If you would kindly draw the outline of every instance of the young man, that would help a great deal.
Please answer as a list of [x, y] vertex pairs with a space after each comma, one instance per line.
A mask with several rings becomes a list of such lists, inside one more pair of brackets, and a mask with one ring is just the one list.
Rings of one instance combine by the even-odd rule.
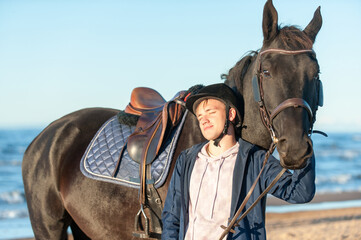
[[[197, 116], [202, 134], [208, 141], [195, 146], [182, 152], [177, 160], [169, 188], [162, 215], [163, 227], [162, 240], [177, 239], [196, 240], [211, 239], [219, 239], [223, 231], [221, 225], [227, 226], [229, 221], [234, 215], [241, 204], [262, 167], [265, 154], [264, 150], [237, 137], [234, 126], [240, 125], [241, 117], [237, 109], [237, 100], [232, 90], [226, 84], [215, 84], [203, 88], [196, 94], [190, 97], [186, 103], [187, 109]], [[300, 170], [295, 170], [293, 174], [289, 171], [285, 172], [277, 183], [269, 192], [275, 196], [291, 203], [304, 203], [312, 200], [315, 192], [315, 169], [314, 156], [308, 162], [305, 168]], [[266, 198], [263, 198], [241, 222], [235, 229], [236, 233], [229, 233], [227, 239], [266, 239], [265, 226], [265, 214]], [[271, 155], [253, 193], [246, 206], [246, 210], [272, 181], [282, 169], [278, 160]]]

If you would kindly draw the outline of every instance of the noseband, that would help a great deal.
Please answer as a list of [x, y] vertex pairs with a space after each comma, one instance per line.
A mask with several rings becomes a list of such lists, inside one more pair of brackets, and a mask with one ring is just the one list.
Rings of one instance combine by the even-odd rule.
[[[281, 112], [287, 108], [292, 107], [296, 108], [300, 107], [304, 108], [307, 112], [309, 117], [310, 123], [310, 128], [308, 134], [312, 134], [313, 125], [315, 121], [315, 115], [317, 108], [313, 112], [307, 101], [301, 98], [290, 98], [284, 101], [277, 106], [272, 112], [268, 111], [264, 102], [264, 94], [262, 86], [263, 84], [264, 74], [262, 71], [262, 56], [268, 53], [273, 53], [287, 55], [293, 55], [307, 53], [316, 54], [313, 50], [308, 49], [304, 50], [298, 50], [294, 51], [278, 49], [267, 49], [259, 53], [258, 57], [259, 66], [258, 64], [257, 74], [253, 78], [252, 82], [255, 101], [259, 104], [259, 109], [261, 117], [263, 123], [270, 132], [273, 143], [277, 145], [278, 139], [275, 134], [273, 125], [273, 121], [276, 116]], [[319, 93], [318, 106], [322, 106], [323, 99], [322, 98], [322, 84], [320, 81], [319, 89]]]

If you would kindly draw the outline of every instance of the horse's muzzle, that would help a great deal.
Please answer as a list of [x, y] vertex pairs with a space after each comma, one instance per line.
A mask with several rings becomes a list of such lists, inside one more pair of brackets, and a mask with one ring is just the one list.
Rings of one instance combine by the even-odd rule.
[[280, 138], [277, 145], [277, 149], [279, 153], [280, 158], [280, 162], [282, 166], [288, 169], [300, 169], [305, 167], [307, 160], [312, 156], [313, 152], [313, 145], [311, 140], [308, 135], [304, 134], [302, 138], [298, 142], [294, 140], [291, 141], [286, 138]]

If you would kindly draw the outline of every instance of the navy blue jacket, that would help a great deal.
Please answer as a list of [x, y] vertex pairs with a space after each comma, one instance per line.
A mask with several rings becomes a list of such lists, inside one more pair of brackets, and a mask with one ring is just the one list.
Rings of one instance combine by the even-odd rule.
[[[192, 170], [198, 153], [206, 143], [202, 143], [182, 152], [178, 158], [176, 164], [169, 187], [162, 215], [163, 227], [162, 240], [180, 239], [184, 239], [185, 234], [188, 224], [189, 187]], [[230, 215], [230, 219], [233, 217], [261, 170], [266, 151], [241, 139], [239, 141], [240, 146], [235, 165], [233, 177], [232, 196]], [[307, 162], [305, 168], [293, 172], [287, 171], [283, 174], [279, 181], [273, 186], [269, 193], [290, 203], [305, 203], [311, 201], [315, 193], [315, 160], [313, 155]], [[226, 239], [242, 239], [253, 240], [266, 239], [265, 224], [265, 219], [266, 197], [264, 197], [250, 212], [240, 223], [240, 226], [235, 228], [235, 234], [229, 233]], [[282, 169], [280, 162], [271, 155], [268, 161], [255, 189], [243, 211], [246, 211], [250, 206], [277, 175]]]

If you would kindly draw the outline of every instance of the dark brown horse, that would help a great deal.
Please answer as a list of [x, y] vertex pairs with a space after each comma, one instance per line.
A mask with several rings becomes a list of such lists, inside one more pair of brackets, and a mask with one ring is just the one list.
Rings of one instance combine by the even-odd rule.
[[[134, 217], [139, 209], [138, 190], [114, 184], [92, 180], [83, 176], [79, 169], [80, 160], [93, 136], [105, 121], [119, 112], [115, 109], [93, 108], [78, 111], [65, 116], [53, 122], [37, 136], [27, 149], [23, 161], [23, 175], [25, 191], [31, 221], [36, 239], [67, 239], [67, 230], [70, 225], [75, 239], [133, 239]], [[280, 110], [277, 116], [273, 116], [272, 127], [280, 154], [282, 165], [291, 168], [300, 168], [305, 160], [312, 152], [312, 145], [309, 137], [318, 103], [319, 86], [318, 79], [319, 67], [314, 53], [310, 51], [284, 54], [277, 51], [260, 54], [255, 53], [245, 57], [226, 75], [226, 82], [236, 90], [244, 107], [244, 118], [242, 132], [242, 138], [267, 148], [271, 142], [269, 131], [263, 124], [259, 115], [259, 106], [254, 99], [252, 80], [256, 73], [263, 78], [257, 78], [264, 105], [271, 116], [279, 104], [290, 98], [301, 99], [310, 105], [286, 106]], [[265, 4], [263, 20], [264, 43], [260, 52], [268, 49], [299, 50], [306, 49], [310, 50], [321, 26], [321, 16], [318, 8], [310, 24], [302, 31], [294, 27], [285, 27], [279, 30], [276, 10], [270, 0]], [[179, 139], [174, 159], [186, 148], [203, 141], [195, 118], [189, 113]], [[170, 174], [164, 185], [158, 189], [161, 199], [165, 199], [170, 178]]]

